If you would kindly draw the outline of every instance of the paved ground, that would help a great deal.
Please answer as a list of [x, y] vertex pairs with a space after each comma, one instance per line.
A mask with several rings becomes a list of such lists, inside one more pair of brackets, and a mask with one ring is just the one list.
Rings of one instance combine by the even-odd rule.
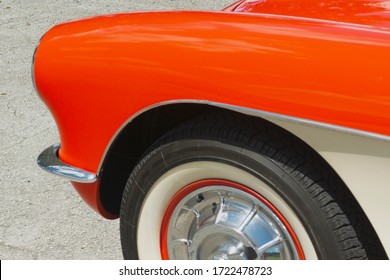
[[48, 111], [33, 91], [30, 75], [31, 60], [36, 43], [46, 30], [57, 23], [78, 18], [100, 14], [129, 11], [160, 9], [200, 9], [217, 10], [229, 4], [233, 0], [118, 0], [114, 1], [100, 0], [0, 0], [0, 259], [121, 259], [118, 222], [105, 220], [97, 215], [84, 204], [68, 182], [39, 170], [36, 164], [36, 157], [44, 148], [59, 141], [55, 125]]

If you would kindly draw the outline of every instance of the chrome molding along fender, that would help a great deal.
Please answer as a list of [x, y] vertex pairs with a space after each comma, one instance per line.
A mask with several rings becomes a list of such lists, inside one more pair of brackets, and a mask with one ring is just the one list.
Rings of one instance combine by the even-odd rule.
[[60, 160], [58, 156], [58, 151], [60, 147], [60, 144], [55, 144], [45, 149], [38, 157], [37, 162], [40, 167], [46, 171], [62, 177], [74, 182], [87, 183], [93, 183], [97, 180], [97, 176], [95, 174], [76, 168], [72, 166], [68, 165]]
[[173, 100], [157, 103], [146, 107], [130, 117], [120, 126], [112, 137], [103, 154], [97, 171], [97, 177], [99, 177], [103, 167], [104, 161], [112, 144], [114, 143], [118, 136], [128, 124], [141, 115], [152, 109], [164, 106], [178, 104], [199, 104], [222, 108], [228, 110], [238, 112], [243, 114], [265, 119], [289, 130], [286, 126], [286, 124], [299, 125], [308, 126], [324, 130], [336, 132], [349, 135], [356, 136], [369, 139], [373, 139], [385, 142], [390, 143], [390, 136], [383, 135], [369, 132], [326, 123], [314, 121], [306, 119], [275, 113], [233, 105], [203, 100], [182, 99], [184, 100]]

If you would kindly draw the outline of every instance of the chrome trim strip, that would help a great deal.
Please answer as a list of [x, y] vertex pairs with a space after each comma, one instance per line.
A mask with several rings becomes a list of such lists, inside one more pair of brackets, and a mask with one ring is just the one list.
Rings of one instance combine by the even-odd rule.
[[45, 149], [38, 157], [37, 162], [39, 166], [43, 169], [48, 172], [62, 177], [74, 182], [87, 183], [92, 183], [96, 182], [97, 178], [95, 174], [82, 170], [66, 164], [61, 161], [58, 156], [58, 151], [60, 147], [60, 144], [55, 144]]
[[269, 120], [277, 120], [295, 123], [306, 125], [329, 130], [348, 134], [368, 138], [373, 138], [378, 140], [390, 142], [390, 136], [374, 133], [342, 126], [325, 123], [302, 118], [285, 115], [259, 110], [242, 107], [231, 105], [209, 102], [209, 104], [214, 106], [223, 108], [242, 113], [248, 115], [265, 118]]
[[40, 44], [43, 38], [46, 34], [47, 33], [43, 34], [37, 43], [35, 48], [34, 51], [32, 58], [31, 71], [31, 76], [33, 88], [36, 93], [40, 98], [42, 101], [42, 97], [39, 94], [36, 86], [35, 77], [34, 68], [36, 56], [37, 51]]
[[35, 80], [35, 76], [34, 69], [35, 59], [38, 47], [39, 47], [40, 43], [40, 42], [42, 38], [38, 41], [38, 42], [34, 50], [33, 56], [32, 58], [31, 71], [31, 75], [32, 83], [34, 91], [38, 94], [38, 93]]
[[329, 124], [291, 116], [254, 109], [227, 104], [202, 100], [182, 99], [184, 100], [173, 100], [157, 103], [144, 108], [133, 115], [123, 123], [112, 137], [108, 144], [99, 164], [97, 177], [99, 178], [103, 167], [104, 161], [112, 144], [123, 129], [136, 118], [149, 110], [168, 105], [179, 104], [199, 104], [212, 106], [222, 108], [251, 116], [263, 118], [270, 121], [275, 120], [283, 121], [316, 127], [342, 133], [368, 138], [389, 142], [390, 142], [390, 136], [359, 130], [336, 125]]

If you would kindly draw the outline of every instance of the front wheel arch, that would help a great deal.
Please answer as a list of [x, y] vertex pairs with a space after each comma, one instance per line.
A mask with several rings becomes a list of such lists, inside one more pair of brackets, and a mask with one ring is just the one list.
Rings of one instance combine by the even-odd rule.
[[175, 127], [187, 121], [192, 118], [213, 112], [222, 113], [229, 112], [227, 110], [207, 105], [187, 103], [181, 103], [179, 104], [173, 104], [156, 106], [138, 115], [137, 117], [129, 119], [116, 134], [107, 148], [100, 166], [98, 175], [100, 179], [99, 188], [99, 197], [102, 207], [113, 216], [119, 217], [120, 206], [123, 190], [129, 175], [131, 171], [149, 147], [163, 135]]

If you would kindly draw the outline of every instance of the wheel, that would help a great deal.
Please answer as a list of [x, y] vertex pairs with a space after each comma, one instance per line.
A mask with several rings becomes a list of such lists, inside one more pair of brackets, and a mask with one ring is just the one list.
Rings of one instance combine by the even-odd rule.
[[366, 253], [334, 190], [337, 180], [328, 174], [313, 151], [298, 141], [288, 133], [266, 122], [216, 116], [208, 116], [188, 123], [174, 130], [161, 138], [135, 168], [129, 178], [124, 191], [120, 214], [121, 240], [124, 259], [266, 259], [366, 259]]

